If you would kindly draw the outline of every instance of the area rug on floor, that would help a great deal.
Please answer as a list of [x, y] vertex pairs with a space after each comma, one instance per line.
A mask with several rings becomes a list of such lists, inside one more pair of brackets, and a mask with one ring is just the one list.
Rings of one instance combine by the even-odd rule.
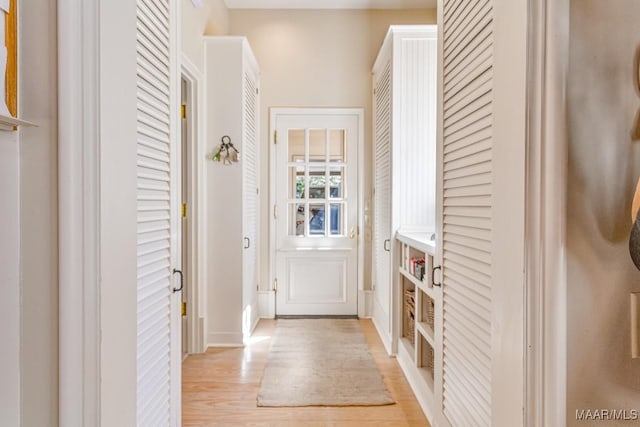
[[372, 406], [393, 404], [394, 402], [371, 355], [358, 321], [351, 319], [279, 319], [257, 399], [258, 406], [268, 407], [317, 406]]

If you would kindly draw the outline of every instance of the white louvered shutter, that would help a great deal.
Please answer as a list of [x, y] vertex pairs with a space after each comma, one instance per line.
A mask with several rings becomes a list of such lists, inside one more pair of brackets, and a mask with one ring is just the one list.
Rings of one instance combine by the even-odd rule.
[[171, 261], [172, 249], [171, 228], [172, 224], [171, 207], [172, 139], [171, 102], [170, 5], [168, 0], [137, 0], [137, 213], [138, 217], [137, 336], [137, 426], [168, 426], [171, 422], [171, 309], [172, 287]]
[[493, 15], [492, 0], [443, 0], [443, 41], [443, 162], [442, 169], [443, 215], [442, 220], [443, 294], [443, 412], [453, 426], [491, 426], [491, 296], [492, 288], [491, 265], [492, 171], [492, 109]]
[[391, 139], [392, 135], [391, 112], [392, 107], [391, 100], [392, 78], [390, 59], [382, 68], [381, 72], [375, 75], [374, 107], [375, 151], [374, 174], [375, 178], [374, 211], [374, 250], [375, 294], [377, 299], [388, 311], [390, 298], [390, 253], [383, 248], [385, 240], [390, 239], [391, 227]]
[[243, 200], [244, 229], [245, 245], [243, 264], [243, 275], [245, 306], [252, 303], [251, 296], [255, 294], [257, 282], [257, 238], [258, 208], [258, 184], [259, 166], [258, 143], [258, 118], [259, 110], [258, 81], [250, 72], [244, 72], [243, 127]]

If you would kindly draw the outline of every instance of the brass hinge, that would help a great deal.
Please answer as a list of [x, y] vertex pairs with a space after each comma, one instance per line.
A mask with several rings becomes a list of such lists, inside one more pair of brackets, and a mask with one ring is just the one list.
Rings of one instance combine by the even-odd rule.
[[181, 106], [181, 118], [184, 119], [186, 118], [186, 106], [187, 105], [183, 104]]
[[276, 292], [277, 292], [278, 286], [278, 280], [276, 277], [274, 280], [273, 291]]
[[278, 217], [278, 212], [277, 205], [278, 204], [274, 205], [273, 212], [274, 219], [277, 219]]
[[181, 215], [184, 219], [185, 218], [187, 217], [187, 205], [186, 203], [182, 203], [181, 208]]
[[278, 140], [278, 132], [276, 129], [274, 132], [274, 144], [277, 144]]
[[182, 303], [181, 301], [181, 314], [182, 316], [186, 316], [187, 314], [187, 303], [183, 301]]

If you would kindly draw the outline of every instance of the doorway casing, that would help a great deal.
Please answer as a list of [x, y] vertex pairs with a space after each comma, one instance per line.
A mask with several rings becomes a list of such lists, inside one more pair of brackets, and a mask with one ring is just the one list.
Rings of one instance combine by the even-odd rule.
[[203, 160], [205, 156], [205, 134], [204, 111], [205, 105], [203, 92], [204, 80], [203, 75], [188, 57], [183, 53], [181, 57], [181, 76], [187, 83], [187, 103], [188, 137], [186, 155], [187, 172], [182, 176], [187, 176], [188, 185], [187, 190], [189, 203], [187, 207], [188, 234], [187, 239], [189, 246], [187, 250], [189, 257], [182, 262], [186, 267], [187, 304], [188, 316], [187, 349], [188, 353], [200, 353], [206, 351], [206, 320], [202, 306], [206, 300], [207, 268], [202, 260], [206, 259], [207, 244], [201, 236], [206, 236], [206, 224], [204, 211], [207, 201], [204, 185], [205, 181]]
[[269, 111], [269, 138], [270, 152], [269, 171], [270, 175], [269, 210], [270, 214], [269, 229], [269, 287], [266, 291], [263, 289], [259, 297], [259, 307], [261, 318], [274, 318], [276, 314], [276, 291], [275, 287], [276, 273], [276, 214], [275, 210], [276, 202], [276, 141], [275, 131], [278, 116], [302, 114], [309, 115], [354, 115], [358, 116], [357, 166], [358, 170], [357, 201], [358, 218], [357, 223], [357, 313], [358, 317], [367, 317], [366, 308], [363, 275], [364, 271], [364, 220], [363, 216], [364, 202], [364, 108], [325, 108], [303, 107], [294, 108], [272, 107]]

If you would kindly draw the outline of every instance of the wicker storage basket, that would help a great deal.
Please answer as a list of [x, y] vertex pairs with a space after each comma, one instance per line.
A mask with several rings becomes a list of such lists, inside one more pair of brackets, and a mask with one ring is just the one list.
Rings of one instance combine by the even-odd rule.
[[433, 331], [434, 329], [434, 324], [435, 310], [434, 301], [431, 297], [425, 296], [424, 311], [424, 321], [430, 326]]
[[406, 289], [404, 293], [404, 337], [409, 338], [412, 342], [415, 335], [415, 290]]

